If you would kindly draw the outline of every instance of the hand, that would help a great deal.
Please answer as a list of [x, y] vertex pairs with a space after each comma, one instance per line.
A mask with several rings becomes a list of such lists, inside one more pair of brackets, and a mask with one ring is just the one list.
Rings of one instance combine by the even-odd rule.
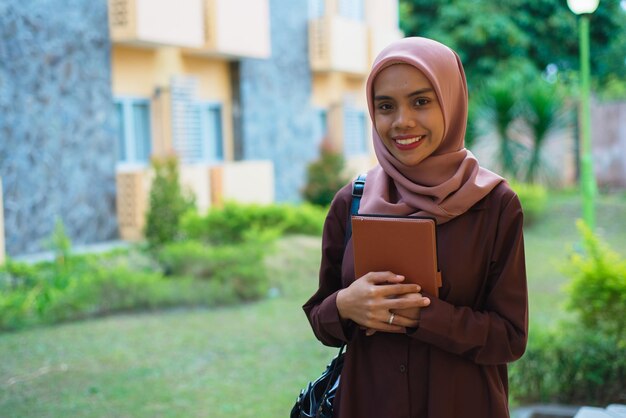
[[[395, 314], [393, 323], [395, 323], [397, 318], [403, 317], [414, 320], [419, 322], [421, 309], [429, 305], [431, 300], [427, 297], [422, 297], [421, 303], [420, 307], [400, 309], [393, 310], [390, 312]], [[376, 331], [372, 329], [364, 329], [367, 336], [375, 335]], [[403, 295], [398, 297], [404, 297]]]
[[421, 286], [414, 284], [403, 284], [404, 277], [390, 272], [371, 272], [356, 280], [347, 288], [340, 290], [337, 296], [337, 307], [341, 318], [352, 320], [366, 330], [404, 333], [408, 327], [416, 327], [418, 323], [417, 319], [395, 313], [393, 323], [389, 324], [392, 311], [411, 308], [414, 313], [418, 308], [429, 305], [430, 301], [419, 293]]

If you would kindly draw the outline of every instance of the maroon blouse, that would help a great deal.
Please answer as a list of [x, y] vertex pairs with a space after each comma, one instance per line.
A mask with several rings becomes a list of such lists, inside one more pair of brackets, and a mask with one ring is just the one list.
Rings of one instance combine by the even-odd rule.
[[430, 306], [422, 309], [419, 328], [404, 335], [379, 332], [369, 337], [353, 322], [340, 319], [336, 305], [336, 292], [354, 282], [353, 249], [351, 240], [344, 249], [344, 237], [351, 199], [351, 185], [347, 185], [337, 193], [325, 221], [319, 282], [319, 289], [303, 307], [317, 338], [325, 345], [333, 346], [348, 345], [340, 386], [335, 402], [335, 416], [342, 418], [474, 418], [497, 418], [509, 416], [508, 399], [507, 364], [522, 356], [527, 343], [528, 307], [522, 225], [523, 216], [519, 199], [504, 181], [463, 215], [437, 227], [438, 259], [443, 281], [438, 298], [432, 297]]

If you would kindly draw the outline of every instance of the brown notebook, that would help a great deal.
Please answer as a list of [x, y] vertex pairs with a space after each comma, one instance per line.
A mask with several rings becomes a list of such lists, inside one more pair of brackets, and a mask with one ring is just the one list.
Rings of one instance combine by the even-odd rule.
[[435, 220], [431, 218], [417, 217], [401, 217], [374, 215], [356, 215], [351, 218], [354, 250], [355, 277], [359, 278], [369, 272], [380, 271], [388, 271], [405, 276], [405, 282], [419, 284], [424, 291], [438, 297], [438, 289], [441, 285], [441, 275], [438, 269]]

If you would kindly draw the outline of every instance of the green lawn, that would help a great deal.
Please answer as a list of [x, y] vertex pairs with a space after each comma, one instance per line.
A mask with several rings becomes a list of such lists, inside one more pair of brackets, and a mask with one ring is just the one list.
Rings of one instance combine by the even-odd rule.
[[[316, 286], [320, 239], [307, 237], [289, 237], [280, 241], [277, 254], [270, 260], [275, 297], [261, 302], [237, 307], [208, 310], [182, 310], [119, 316], [0, 335], [0, 417], [209, 417], [213, 418], [278, 417], [286, 416], [301, 386], [320, 372], [335, 350], [321, 346], [314, 338], [300, 307]], [[559, 194], [552, 197], [549, 212], [544, 219], [526, 231], [526, 247], [532, 322], [552, 322], [563, 316], [561, 287], [567, 280], [559, 271], [558, 264], [566, 260], [568, 249], [579, 240], [573, 222], [580, 212], [580, 205], [575, 195]], [[626, 256], [626, 229], [621, 222], [626, 218], [626, 196], [603, 197], [598, 212], [599, 232], [614, 248]]]

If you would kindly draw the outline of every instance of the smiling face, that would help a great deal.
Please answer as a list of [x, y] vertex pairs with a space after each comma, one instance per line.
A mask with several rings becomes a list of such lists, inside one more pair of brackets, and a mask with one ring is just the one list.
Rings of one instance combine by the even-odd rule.
[[383, 69], [376, 77], [373, 84], [374, 126], [384, 145], [395, 158], [405, 165], [410, 166], [415, 166], [435, 151], [442, 142], [445, 128], [442, 109], [432, 84], [421, 71], [411, 65], [405, 64], [394, 64]]

